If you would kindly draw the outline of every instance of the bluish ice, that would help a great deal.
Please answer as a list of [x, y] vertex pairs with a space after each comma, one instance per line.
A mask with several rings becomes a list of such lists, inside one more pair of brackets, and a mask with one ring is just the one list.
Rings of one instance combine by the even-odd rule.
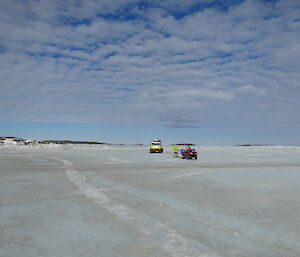
[[68, 257], [81, 256], [126, 257], [191, 257], [202, 256], [255, 257], [296, 257], [300, 256], [300, 148], [267, 146], [255, 147], [197, 147], [199, 154], [198, 160], [185, 160], [172, 158], [172, 147], [166, 147], [163, 154], [150, 154], [147, 147], [139, 146], [50, 146], [37, 147], [17, 146], [0, 146], [0, 257], [11, 257], [41, 256], [50, 257], [57, 256]]

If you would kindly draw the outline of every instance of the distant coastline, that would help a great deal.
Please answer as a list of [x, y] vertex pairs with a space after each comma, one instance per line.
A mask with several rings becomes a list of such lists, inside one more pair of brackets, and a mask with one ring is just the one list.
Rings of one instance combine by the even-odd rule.
[[261, 144], [239, 144], [237, 145], [234, 146], [271, 146], [273, 145]]
[[40, 144], [76, 144], [76, 145], [80, 144], [84, 144], [99, 145], [110, 145], [110, 143], [101, 142], [93, 141], [81, 141], [65, 140], [45, 140], [43, 141], [39, 141]]
[[84, 144], [97, 145], [111, 145], [110, 143], [93, 141], [83, 141], [65, 140], [47, 140], [39, 141], [31, 139], [25, 139], [18, 137], [0, 137], [0, 143], [11, 142], [11, 143], [22, 144], [26, 145], [35, 143], [36, 144], [69, 144], [80, 145]]
[[[40, 141], [32, 139], [25, 139], [18, 137], [13, 137], [9, 136], [11, 137], [0, 137], [0, 144], [10, 143], [14, 144], [23, 145], [35, 145], [40, 144], [45, 145], [52, 144], [65, 145], [69, 144], [76, 145], [119, 145], [117, 146], [128, 145], [126, 144], [116, 144], [104, 142], [92, 141], [88, 141], [68, 140], [44, 140]], [[238, 144], [234, 146], [240, 147], [261, 146], [273, 146], [275, 145], [261, 144]], [[196, 146], [196, 144], [190, 143], [177, 143], [178, 147], [179, 146], [187, 145]], [[144, 144], [138, 143], [134, 144], [129, 145], [144, 146]], [[173, 144], [169, 145], [172, 146]]]
[[[0, 144], [6, 144], [25, 145], [48, 145], [52, 144], [65, 145], [70, 145], [68, 144], [77, 145], [109, 145], [120, 146], [124, 146], [127, 144], [117, 144], [104, 142], [92, 141], [87, 141], [67, 140], [44, 140], [40, 141], [32, 139], [25, 139], [18, 137], [13, 137], [9, 136], [11, 137], [0, 137]], [[139, 143], [131, 145], [141, 146], [144, 144], [140, 144]]]

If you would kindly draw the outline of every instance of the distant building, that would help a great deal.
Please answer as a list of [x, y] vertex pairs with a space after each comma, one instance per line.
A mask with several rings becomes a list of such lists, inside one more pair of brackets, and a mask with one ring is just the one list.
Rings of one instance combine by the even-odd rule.
[[17, 137], [2, 137], [2, 139], [1, 139], [4, 144], [13, 145], [23, 145], [25, 144], [25, 140], [21, 138]]
[[26, 145], [37, 146], [39, 145], [38, 141], [32, 140], [33, 139], [28, 139], [24, 141], [25, 146]]

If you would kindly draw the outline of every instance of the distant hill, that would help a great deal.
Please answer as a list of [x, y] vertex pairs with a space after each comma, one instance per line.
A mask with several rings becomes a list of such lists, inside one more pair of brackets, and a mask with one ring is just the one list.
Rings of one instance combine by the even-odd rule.
[[0, 140], [11, 139], [9, 140], [21, 141], [25, 141], [25, 139], [18, 137], [0, 137]]
[[238, 145], [235, 146], [269, 146], [271, 145], [263, 144], [240, 144]]
[[108, 143], [92, 141], [81, 141], [65, 140], [46, 140], [38, 142], [41, 144], [81, 144], [79, 145], [83, 144], [100, 145], [104, 145], [102, 144], [109, 145]]

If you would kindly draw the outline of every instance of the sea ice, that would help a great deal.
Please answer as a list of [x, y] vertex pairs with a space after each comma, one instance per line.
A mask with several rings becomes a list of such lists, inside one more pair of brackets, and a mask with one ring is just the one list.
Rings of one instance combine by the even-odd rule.
[[33, 147], [7, 145], [0, 147], [0, 257], [46, 256], [60, 256], [147, 257], [175, 256], [180, 257], [213, 256], [248, 257], [258, 256], [265, 257], [300, 256], [299, 240], [300, 236], [300, 147], [199, 147], [199, 160], [172, 159], [172, 147], [166, 147], [165, 152], [161, 154], [150, 154], [146, 146], [74, 146], [68, 145], [52, 147], [45, 146]]

